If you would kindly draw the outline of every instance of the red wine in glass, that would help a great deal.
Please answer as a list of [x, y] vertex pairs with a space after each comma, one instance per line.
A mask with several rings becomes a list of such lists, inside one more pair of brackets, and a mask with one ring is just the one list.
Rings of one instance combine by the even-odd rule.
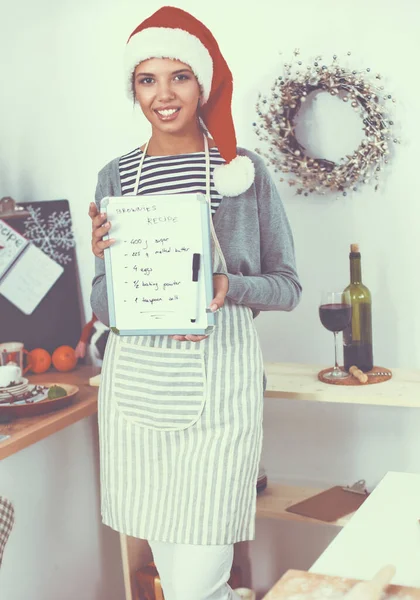
[[339, 304], [327, 304], [319, 306], [319, 314], [321, 322], [326, 329], [333, 332], [343, 331], [349, 324], [351, 319], [351, 305], [343, 303]]
[[328, 330], [334, 332], [335, 352], [335, 365], [332, 370], [324, 374], [324, 378], [335, 380], [348, 377], [348, 373], [340, 369], [338, 365], [337, 352], [337, 333], [344, 330], [350, 324], [351, 318], [351, 301], [349, 292], [343, 292], [325, 292], [322, 294], [321, 303], [319, 307], [319, 315], [322, 325]]

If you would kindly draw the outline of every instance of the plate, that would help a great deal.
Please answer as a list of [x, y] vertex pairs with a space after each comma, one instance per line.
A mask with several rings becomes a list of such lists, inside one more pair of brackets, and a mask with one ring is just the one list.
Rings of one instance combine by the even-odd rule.
[[[18, 389], [19, 390], [14, 390], [12, 393], [13, 396], [19, 396], [29, 391], [29, 386], [26, 386], [26, 387]], [[9, 398], [10, 398], [11, 394], [9, 393], [5, 394], [0, 394], [0, 400], [5, 400]]]
[[22, 390], [25, 390], [28, 386], [28, 379], [22, 378], [22, 380], [17, 384], [13, 386], [4, 388], [5, 387], [0, 387], [0, 398], [8, 395], [11, 393], [18, 393]]
[[66, 390], [66, 396], [54, 399], [47, 398], [34, 403], [10, 405], [0, 405], [0, 417], [7, 417], [11, 418], [36, 416], [50, 412], [64, 407], [71, 403], [79, 391], [79, 388], [75, 385], [62, 383], [46, 382], [36, 384], [50, 388], [54, 385], [60, 386]]
[[[30, 404], [36, 403], [47, 398], [48, 393], [49, 389], [45, 386], [29, 385], [25, 387], [27, 388], [19, 391], [13, 392], [13, 395], [8, 394], [2, 398], [0, 396], [0, 406], [14, 406]], [[24, 397], [29, 395], [28, 399]]]

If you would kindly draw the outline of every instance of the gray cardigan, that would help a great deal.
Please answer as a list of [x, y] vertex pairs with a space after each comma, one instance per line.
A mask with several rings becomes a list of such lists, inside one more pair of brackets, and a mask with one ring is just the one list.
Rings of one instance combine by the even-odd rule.
[[[275, 185], [261, 157], [254, 153], [238, 147], [238, 154], [250, 157], [255, 167], [255, 180], [251, 187], [245, 192], [235, 197], [224, 197], [213, 217], [214, 228], [224, 255], [228, 271], [229, 286], [227, 297], [235, 303], [245, 305], [251, 308], [255, 317], [260, 311], [279, 310], [290, 311], [298, 304], [302, 290], [296, 270], [293, 239], [289, 223], [281, 200]], [[109, 325], [104, 259], [95, 257], [95, 274], [91, 296], [91, 304], [93, 312], [104, 324]], [[101, 199], [106, 196], [122, 196], [119, 172], [119, 158], [111, 161], [99, 172], [95, 198], [96, 204], [99, 209]]]

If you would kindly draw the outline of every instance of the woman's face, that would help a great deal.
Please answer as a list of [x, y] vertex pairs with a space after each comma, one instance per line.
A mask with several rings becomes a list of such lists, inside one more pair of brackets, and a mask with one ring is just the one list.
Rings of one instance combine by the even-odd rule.
[[134, 92], [144, 114], [151, 124], [154, 131], [169, 133], [184, 133], [197, 127], [197, 109], [200, 97], [200, 88], [196, 78], [189, 66], [179, 61], [165, 58], [153, 58], [141, 62], [136, 68], [134, 74]]

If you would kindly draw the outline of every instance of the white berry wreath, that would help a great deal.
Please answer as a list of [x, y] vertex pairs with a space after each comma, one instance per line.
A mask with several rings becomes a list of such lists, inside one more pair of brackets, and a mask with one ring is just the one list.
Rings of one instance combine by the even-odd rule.
[[[346, 69], [339, 66], [335, 54], [330, 65], [324, 64], [320, 55], [305, 69], [298, 57], [300, 51], [296, 49], [292, 63], [285, 63], [283, 75], [277, 78], [271, 88], [271, 93], [268, 97], [260, 94], [256, 106], [258, 122], [252, 123], [259, 140], [269, 143], [268, 152], [257, 148], [257, 152], [266, 158], [268, 164], [274, 167], [274, 171], [288, 174], [288, 185], [295, 186], [298, 194], [307, 196], [312, 193], [324, 195], [329, 192], [340, 193], [345, 196], [350, 191], [357, 191], [358, 185], [374, 181], [377, 190], [380, 173], [389, 161], [391, 144], [400, 142], [392, 133], [393, 122], [390, 115], [389, 103], [394, 103], [395, 99], [383, 91], [383, 86], [378, 83], [381, 78], [380, 74], [372, 75], [370, 68], [360, 71]], [[322, 158], [308, 157], [305, 147], [297, 140], [295, 133], [295, 117], [310, 93], [315, 91], [324, 91], [347, 102], [361, 114], [365, 136], [357, 149], [342, 162], [338, 163]]]

